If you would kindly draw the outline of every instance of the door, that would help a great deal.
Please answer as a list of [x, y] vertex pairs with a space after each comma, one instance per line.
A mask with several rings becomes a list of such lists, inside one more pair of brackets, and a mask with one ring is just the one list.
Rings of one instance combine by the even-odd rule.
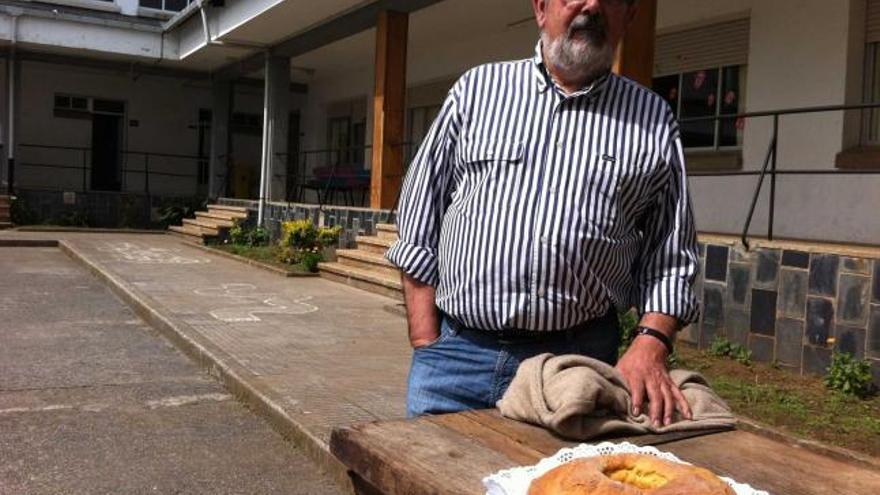
[[91, 185], [92, 190], [115, 191], [120, 191], [120, 152], [121, 130], [121, 116], [116, 115], [92, 114], [92, 162]]

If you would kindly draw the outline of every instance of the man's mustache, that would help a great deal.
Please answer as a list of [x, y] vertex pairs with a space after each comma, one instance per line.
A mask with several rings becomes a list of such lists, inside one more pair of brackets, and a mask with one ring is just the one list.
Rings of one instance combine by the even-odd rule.
[[605, 39], [607, 35], [607, 27], [605, 19], [601, 14], [594, 15], [580, 15], [573, 20], [570, 25], [568, 31], [568, 38], [571, 39], [581, 33], [587, 34], [592, 40], [596, 41]]

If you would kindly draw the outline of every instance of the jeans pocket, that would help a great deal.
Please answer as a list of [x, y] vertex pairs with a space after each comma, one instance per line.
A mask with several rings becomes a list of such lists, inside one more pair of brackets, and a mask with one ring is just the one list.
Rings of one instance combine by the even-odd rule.
[[455, 336], [456, 332], [451, 326], [445, 318], [441, 322], [440, 334], [437, 339], [430, 343], [413, 349], [416, 352], [433, 349], [439, 346], [451, 338]]

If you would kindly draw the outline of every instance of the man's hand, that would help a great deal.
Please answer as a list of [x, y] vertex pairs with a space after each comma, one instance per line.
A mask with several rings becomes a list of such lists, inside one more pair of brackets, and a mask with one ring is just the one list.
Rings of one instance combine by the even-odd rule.
[[[666, 364], [668, 352], [662, 341], [646, 335], [636, 338], [617, 364], [617, 368], [628, 382], [633, 400], [633, 415], [641, 414], [646, 397], [650, 404], [649, 416], [655, 427], [672, 424], [674, 410], [678, 409], [682, 416], [688, 419], [692, 417], [689, 405], [679, 388], [674, 384], [669, 375]], [[642, 324], [671, 335], [678, 323], [671, 318], [664, 315], [655, 315], [651, 319], [647, 314]]]
[[432, 343], [440, 337], [440, 328], [439, 313], [435, 303], [435, 288], [429, 285], [420, 282], [404, 274], [402, 278], [408, 318], [410, 343], [413, 348], [423, 347]]

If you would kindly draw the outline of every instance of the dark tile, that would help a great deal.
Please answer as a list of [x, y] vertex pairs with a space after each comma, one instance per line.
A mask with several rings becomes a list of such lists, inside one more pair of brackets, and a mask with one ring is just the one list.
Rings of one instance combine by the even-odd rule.
[[870, 317], [870, 321], [867, 333], [867, 356], [874, 358], [880, 358], [880, 305], [871, 305]]
[[860, 359], [864, 359], [865, 353], [866, 329], [862, 328], [847, 327], [838, 325], [835, 329], [835, 348], [839, 351], [848, 353]]
[[870, 261], [864, 258], [848, 257], [841, 257], [841, 271], [851, 273], [866, 275], [870, 275]]
[[749, 252], [735, 246], [730, 248], [730, 261], [735, 262], [745, 262], [750, 263], [754, 257], [752, 252]]
[[776, 289], [778, 277], [781, 253], [779, 250], [767, 249], [760, 249], [757, 254], [757, 260], [755, 266], [755, 286], [763, 288]]
[[781, 262], [783, 266], [793, 267], [806, 269], [809, 265], [809, 253], [798, 251], [785, 250], [783, 253]]
[[803, 318], [805, 313], [808, 278], [807, 272], [797, 270], [783, 269], [780, 276], [779, 303], [779, 310], [782, 316], [794, 318]]
[[706, 244], [701, 242], [699, 242], [698, 245], [698, 251], [700, 256], [705, 256], [706, 248]]
[[872, 301], [875, 302], [880, 303], [880, 260], [874, 260], [873, 281], [872, 297]]
[[751, 319], [751, 332], [766, 335], [774, 335], [775, 331], [777, 296], [776, 292], [757, 289], [752, 289]]
[[749, 348], [752, 353], [752, 360], [763, 363], [770, 363], [774, 358], [774, 339], [769, 337], [762, 337], [754, 334], [751, 336]]
[[729, 269], [728, 289], [727, 289], [729, 300], [733, 306], [745, 307], [747, 304], [750, 285], [750, 269], [749, 265], [738, 263], [731, 263]]
[[867, 323], [869, 288], [870, 280], [866, 277], [856, 275], [840, 274], [839, 287], [837, 321], [849, 325], [864, 328]]
[[708, 245], [707, 250], [705, 266], [705, 276], [706, 280], [711, 280], [725, 282], [727, 274], [728, 256], [729, 247], [724, 246]]
[[826, 299], [810, 297], [807, 302], [806, 329], [806, 339], [810, 344], [822, 346], [826, 346], [828, 337], [830, 337], [833, 326], [834, 309], [832, 302]]
[[715, 285], [706, 284], [704, 287], [703, 306], [703, 323], [709, 325], [719, 327], [723, 326], [724, 321], [723, 288]]
[[750, 316], [748, 312], [743, 309], [729, 309], [725, 319], [725, 325], [726, 335], [729, 340], [744, 346], [748, 345], [748, 339], [750, 331]]
[[837, 279], [839, 264], [839, 258], [837, 255], [825, 254], [813, 254], [810, 266], [809, 287], [809, 293], [815, 295], [835, 296], [837, 287]]
[[830, 365], [831, 355], [831, 351], [826, 348], [805, 345], [803, 351], [803, 371], [806, 373], [823, 376], [827, 373], [827, 369]]
[[723, 335], [723, 331], [720, 327], [712, 325], [708, 325], [704, 323], [701, 325], [700, 336], [699, 348], [703, 349], [707, 349], [715, 339], [719, 335]]
[[776, 359], [783, 364], [800, 368], [803, 349], [804, 333], [804, 322], [799, 320], [783, 318], [777, 322], [776, 337], [777, 342]]

